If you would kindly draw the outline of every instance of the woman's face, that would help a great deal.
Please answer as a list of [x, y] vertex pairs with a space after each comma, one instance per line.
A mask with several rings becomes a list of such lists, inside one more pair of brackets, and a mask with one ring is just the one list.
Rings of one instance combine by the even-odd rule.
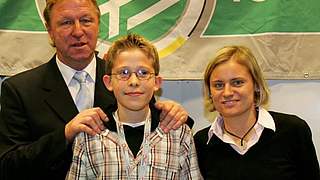
[[233, 60], [230, 60], [226, 62], [219, 65], [215, 68], [211, 74], [210, 79], [210, 91], [213, 102], [216, 109], [224, 118], [230, 118], [239, 117], [243, 115], [247, 115], [251, 112], [255, 110], [254, 97], [254, 90], [255, 88], [253, 80], [248, 68], [240, 64]]

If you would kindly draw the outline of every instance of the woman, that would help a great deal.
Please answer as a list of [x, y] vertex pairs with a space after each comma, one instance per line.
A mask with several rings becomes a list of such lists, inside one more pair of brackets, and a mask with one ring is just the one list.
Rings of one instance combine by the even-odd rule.
[[212, 125], [198, 132], [195, 136], [195, 140], [200, 168], [204, 179], [223, 180], [236, 180], [240, 179], [253, 180], [261, 180], [265, 179], [280, 180], [293, 180], [297, 179], [320, 180], [319, 167], [310, 129], [305, 121], [296, 116], [276, 112], [268, 111], [264, 108], [268, 103], [269, 95], [269, 91], [261, 71], [255, 58], [248, 48], [240, 46], [227, 46], [218, 51], [216, 56], [207, 66], [204, 76], [205, 89], [210, 111], [218, 111], [218, 115]]

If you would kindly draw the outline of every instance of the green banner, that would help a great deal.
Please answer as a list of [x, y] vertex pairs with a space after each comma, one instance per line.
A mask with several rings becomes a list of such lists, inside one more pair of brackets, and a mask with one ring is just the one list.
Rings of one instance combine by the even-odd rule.
[[209, 22], [208, 27], [205, 31], [204, 35], [226, 35], [249, 34], [253, 34], [271, 32], [319, 32], [320, 28], [320, 9], [319, 11], [320, 4], [320, 0], [309, 0], [305, 1], [293, 0], [266, 0], [262, 1], [246, 0], [216, 0], [214, 14]]
[[[100, 23], [100, 38], [111, 42], [119, 37], [132, 32], [138, 33], [144, 36], [150, 40], [155, 40], [165, 35], [176, 23], [182, 15], [187, 3], [187, 0], [182, 0], [178, 1], [171, 6], [144, 21], [137, 26], [128, 29], [128, 19], [133, 16], [145, 10], [159, 1], [159, 0], [134, 0], [120, 7], [118, 7], [120, 16], [119, 19], [119, 23], [116, 28], [119, 28], [117, 34], [112, 36], [109, 35], [110, 28], [111, 10], [110, 8], [105, 11], [102, 11]], [[12, 1], [4, 0], [0, 0], [0, 30], [28, 31], [32, 32], [37, 31], [46, 31], [38, 12], [42, 12], [42, 10], [38, 9], [37, 10], [36, 1], [26, 0]], [[97, 0], [100, 7], [109, 2], [108, 0]], [[160, 25], [161, 25], [161, 28], [154, 28]]]
[[36, 7], [35, 1], [29, 0], [20, 0], [16, 1], [8, 0], [0, 0], [0, 30], [5, 30], [26, 31], [45, 31], [45, 28], [42, 22]]
[[[114, 19], [110, 17], [110, 12], [102, 12], [100, 28], [100, 38], [111, 42], [119, 37], [129, 33], [130, 32], [134, 32], [143, 35], [150, 40], [155, 40], [164, 35], [174, 26], [181, 16], [185, 8], [187, 1], [183, 0], [178, 1], [171, 6], [162, 11], [161, 11], [154, 16], [144, 21], [140, 24], [132, 28], [128, 28], [128, 20], [132, 17], [144, 11], [155, 4], [159, 3], [159, 0], [147, 0], [149, 1], [141, 0], [133, 0], [124, 5], [119, 8], [119, 14], [121, 14], [119, 21], [119, 32], [114, 36], [110, 36], [110, 19]], [[103, 0], [98, 0], [99, 4], [101, 5], [109, 1]], [[156, 27], [161, 26], [161, 29]]]
[[[252, 49], [255, 53], [264, 73], [268, 78], [277, 79], [303, 79], [307, 78], [320, 79], [320, 65], [319, 61], [320, 53], [319, 49], [320, 45], [320, 0], [299, 0], [97, 0], [101, 13], [99, 37], [96, 48], [101, 58], [116, 38], [131, 32], [141, 34], [151, 41], [158, 49], [161, 61], [161, 72], [166, 79], [201, 79], [204, 69], [210, 56], [220, 48], [227, 45], [244, 45]], [[47, 61], [56, 50], [50, 46], [42, 16], [42, 12], [47, 0], [0, 0], [0, 75], [12, 75], [34, 67]]]

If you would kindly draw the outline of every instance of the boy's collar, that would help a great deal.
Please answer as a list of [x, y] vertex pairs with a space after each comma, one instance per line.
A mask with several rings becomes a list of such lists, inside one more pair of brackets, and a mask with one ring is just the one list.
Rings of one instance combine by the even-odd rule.
[[[160, 122], [160, 115], [161, 111], [157, 109], [156, 108], [154, 104], [155, 103], [149, 103], [149, 105], [151, 113], [151, 131], [154, 131], [158, 126]], [[110, 108], [106, 113], [109, 119], [110, 120], [104, 123], [105, 127], [111, 131], [117, 132], [116, 123], [116, 122], [112, 114], [118, 109], [115, 108]]]

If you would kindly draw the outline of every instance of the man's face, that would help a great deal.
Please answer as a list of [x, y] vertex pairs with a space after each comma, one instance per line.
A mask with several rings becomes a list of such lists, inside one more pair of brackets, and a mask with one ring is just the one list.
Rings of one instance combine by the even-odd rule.
[[87, 0], [63, 0], [54, 5], [50, 14], [51, 20], [49, 25], [47, 25], [48, 32], [57, 49], [57, 54], [60, 60], [65, 64], [75, 69], [80, 70], [87, 66], [90, 62], [93, 56], [97, 41], [99, 30], [99, 20], [96, 8], [94, 6], [91, 1]]

